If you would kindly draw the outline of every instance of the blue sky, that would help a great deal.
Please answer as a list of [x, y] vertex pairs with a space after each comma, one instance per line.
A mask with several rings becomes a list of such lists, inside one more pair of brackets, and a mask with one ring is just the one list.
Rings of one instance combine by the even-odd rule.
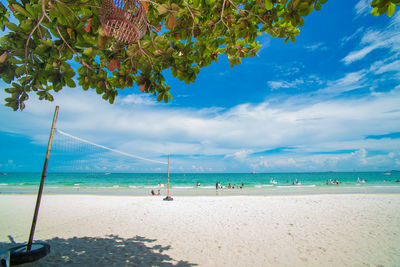
[[[15, 112], [4, 106], [5, 91], [1, 89], [0, 124], [0, 171], [39, 171], [42, 166], [55, 105], [61, 105], [57, 128], [71, 134], [115, 149], [149, 158], [165, 160], [167, 154], [171, 154], [171, 172], [253, 172], [360, 171], [382, 171], [400, 168], [400, 16], [398, 11], [391, 19], [385, 15], [378, 17], [371, 16], [368, 1], [331, 0], [325, 4], [320, 12], [313, 12], [307, 19], [296, 42], [283, 44], [283, 40], [271, 38], [265, 35], [259, 38], [262, 47], [258, 57], [243, 60], [243, 64], [231, 69], [225, 57], [221, 56], [220, 61], [202, 70], [195, 83], [188, 85], [166, 74], [174, 99], [169, 104], [157, 103], [153, 97], [141, 93], [137, 87], [122, 92], [113, 105], [108, 104], [92, 91], [85, 92], [79, 88], [66, 88], [57, 94], [53, 103], [37, 101], [32, 95], [24, 111]], [[119, 169], [111, 164], [108, 168], [113, 171], [152, 172], [164, 171], [164, 166], [145, 164], [133, 160], [132, 164], [127, 163]]]

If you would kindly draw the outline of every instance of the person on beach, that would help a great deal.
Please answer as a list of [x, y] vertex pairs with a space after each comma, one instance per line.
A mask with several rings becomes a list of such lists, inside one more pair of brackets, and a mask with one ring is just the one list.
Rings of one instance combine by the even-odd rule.
[[367, 181], [363, 179], [360, 179], [358, 176], [357, 178], [357, 183], [364, 183]]
[[160, 190], [159, 188], [158, 193], [158, 195], [161, 195]]
[[151, 193], [152, 195], [156, 195], [156, 194], [152, 188]]
[[219, 182], [216, 182], [216, 190], [220, 189], [219, 188]]
[[196, 186], [199, 187], [200, 186], [200, 182], [197, 182]]

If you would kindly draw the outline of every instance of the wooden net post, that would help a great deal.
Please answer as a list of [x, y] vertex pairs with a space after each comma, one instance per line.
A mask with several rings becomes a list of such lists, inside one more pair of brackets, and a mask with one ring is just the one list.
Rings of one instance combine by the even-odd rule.
[[30, 252], [32, 245], [35, 229], [41, 200], [43, 189], [45, 179], [47, 170], [48, 162], [49, 157], [55, 128], [57, 118], [58, 114], [59, 106], [56, 106], [53, 118], [52, 126], [48, 143], [46, 155], [43, 168], [40, 185], [39, 188], [37, 198], [31, 229], [27, 247], [27, 251]]
[[170, 159], [170, 155], [168, 155], [168, 191], [167, 195], [169, 198], [169, 190], [170, 186], [169, 179], [170, 174], [169, 173]]

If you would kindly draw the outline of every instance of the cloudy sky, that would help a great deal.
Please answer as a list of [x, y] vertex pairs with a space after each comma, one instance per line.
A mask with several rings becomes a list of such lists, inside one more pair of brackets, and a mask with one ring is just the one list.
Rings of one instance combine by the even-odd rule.
[[[231, 69], [225, 57], [221, 56], [219, 63], [203, 69], [194, 84], [187, 85], [166, 74], [174, 99], [169, 104], [157, 103], [153, 97], [141, 93], [137, 87], [123, 91], [113, 105], [103, 101], [95, 92], [86, 92], [78, 88], [66, 88], [57, 94], [53, 103], [37, 101], [32, 95], [24, 111], [15, 112], [4, 106], [5, 91], [1, 89], [0, 124], [0, 171], [41, 171], [55, 105], [61, 106], [56, 128], [73, 135], [128, 153], [162, 161], [171, 154], [171, 172], [253, 172], [360, 171], [382, 171], [400, 168], [400, 13], [396, 12], [392, 19], [386, 16], [372, 17], [367, 0], [336, 0], [327, 2], [320, 12], [314, 12], [308, 17], [296, 42], [283, 44], [283, 40], [263, 36], [259, 38], [262, 48], [258, 57], [243, 60], [243, 64]], [[138, 160], [131, 159], [120, 171], [145, 172], [162, 172], [164, 167], [157, 164], [143, 164]], [[113, 156], [108, 153], [105, 158]]]

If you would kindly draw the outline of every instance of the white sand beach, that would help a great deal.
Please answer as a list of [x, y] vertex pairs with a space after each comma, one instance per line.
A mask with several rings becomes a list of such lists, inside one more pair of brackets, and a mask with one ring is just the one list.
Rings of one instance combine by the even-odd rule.
[[[51, 246], [51, 254], [36, 262], [22, 266], [290, 266], [400, 266], [400, 194], [360, 194], [356, 195], [255, 196], [233, 196], [177, 197], [171, 202], [162, 201], [161, 196], [151, 197], [91, 195], [43, 195], [35, 239], [48, 242]], [[9, 235], [18, 243], [27, 242], [36, 196], [30, 195], [0, 195], [0, 242], [2, 247], [10, 246]]]

